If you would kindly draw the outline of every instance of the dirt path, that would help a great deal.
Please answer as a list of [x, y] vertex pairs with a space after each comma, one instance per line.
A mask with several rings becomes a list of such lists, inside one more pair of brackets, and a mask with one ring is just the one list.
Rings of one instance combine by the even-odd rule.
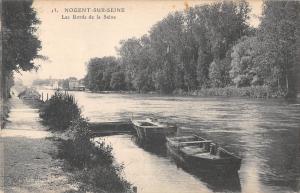
[[0, 192], [11, 193], [53, 192], [64, 192], [72, 188], [67, 179], [67, 174], [63, 172], [61, 168], [62, 162], [51, 157], [51, 156], [57, 149], [53, 141], [46, 139], [47, 137], [51, 136], [51, 133], [47, 131], [45, 127], [39, 122], [38, 111], [37, 109], [33, 109], [17, 98], [12, 98], [11, 101], [12, 106], [7, 125], [1, 132], [0, 145]]

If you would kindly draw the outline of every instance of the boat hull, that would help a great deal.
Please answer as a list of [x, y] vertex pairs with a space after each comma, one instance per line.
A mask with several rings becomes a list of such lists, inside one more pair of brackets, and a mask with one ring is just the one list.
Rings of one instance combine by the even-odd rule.
[[194, 156], [185, 154], [185, 153], [180, 150], [180, 148], [174, 147], [168, 143], [167, 144], [167, 148], [169, 156], [170, 156], [179, 164], [187, 168], [195, 170], [203, 171], [207, 170], [211, 171], [212, 170], [224, 173], [233, 173], [237, 172], [240, 168], [241, 164], [241, 159], [235, 157], [231, 157], [224, 159], [207, 159]]
[[134, 128], [136, 131], [138, 139], [138, 142], [143, 143], [150, 144], [165, 143], [166, 141], [166, 136], [170, 136], [175, 134], [177, 130], [177, 129], [175, 126], [169, 127], [165, 129], [159, 128], [147, 128], [134, 125]]

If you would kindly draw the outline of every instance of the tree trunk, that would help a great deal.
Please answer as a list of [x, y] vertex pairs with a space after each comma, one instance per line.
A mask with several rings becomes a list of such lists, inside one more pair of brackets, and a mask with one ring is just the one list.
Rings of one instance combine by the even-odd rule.
[[288, 74], [287, 72], [285, 76], [286, 82], [286, 92], [288, 95], [289, 91], [289, 83], [288, 78]]
[[278, 93], [280, 90], [280, 78], [278, 76], [277, 81], [277, 85], [278, 83], [277, 88]]

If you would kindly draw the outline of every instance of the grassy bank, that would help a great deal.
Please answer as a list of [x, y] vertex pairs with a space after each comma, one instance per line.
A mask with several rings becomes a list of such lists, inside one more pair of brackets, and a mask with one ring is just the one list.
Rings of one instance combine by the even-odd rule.
[[75, 99], [72, 95], [56, 92], [40, 109], [40, 116], [42, 119], [44, 124], [48, 125], [58, 138], [57, 137], [59, 151], [57, 157], [57, 158], [65, 160], [65, 169], [74, 174], [71, 180], [78, 185], [78, 192], [98, 192], [117, 193], [132, 192], [131, 185], [122, 175], [122, 166], [116, 163], [112, 154], [112, 147], [106, 144], [102, 141], [95, 143], [91, 141], [92, 136], [89, 127], [88, 121], [82, 117], [80, 108], [78, 106]]
[[199, 90], [191, 91], [188, 92], [180, 90], [174, 91], [174, 93], [172, 94], [179, 95], [191, 96], [208, 97], [236, 97], [257, 98], [271, 98], [284, 97], [284, 93], [276, 92], [270, 89], [269, 87], [265, 86], [254, 86], [252, 87], [241, 87], [239, 88], [235, 87], [215, 88], [208, 88]]
[[[208, 88], [197, 90], [187, 91], [181, 90], [183, 89], [176, 90], [172, 92], [172, 95], [179, 96], [189, 96], [210, 97], [235, 97], [256, 98], [274, 98], [285, 97], [285, 93], [283, 92], [274, 91], [267, 86], [261, 86], [243, 87], [239, 87], [229, 86], [231, 87], [219, 88]], [[157, 95], [160, 94], [158, 91], [144, 92], [141, 93], [137, 91], [90, 91], [94, 93], [109, 94], [113, 93], [128, 94], [153, 94]]]
[[1, 100], [0, 103], [0, 109], [1, 113], [0, 118], [0, 129], [3, 129], [4, 128], [7, 121], [8, 116], [10, 108], [10, 105], [8, 100], [4, 101], [5, 100]]

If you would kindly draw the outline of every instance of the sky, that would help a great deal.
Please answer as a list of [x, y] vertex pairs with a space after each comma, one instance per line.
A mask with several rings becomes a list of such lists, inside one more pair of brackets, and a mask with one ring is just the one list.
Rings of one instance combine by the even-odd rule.
[[[62, 1], [56, 0], [35, 0], [33, 5], [41, 22], [38, 28], [37, 34], [42, 43], [42, 48], [39, 54], [49, 57], [47, 61], [35, 60], [36, 64], [40, 65], [38, 72], [24, 72], [16, 75], [16, 79], [21, 79], [26, 84], [30, 84], [33, 79], [40, 78], [65, 78], [72, 77], [83, 78], [86, 73], [86, 64], [91, 57], [117, 56], [116, 49], [119, 45], [120, 40], [127, 39], [134, 36], [139, 37], [147, 33], [153, 25], [166, 16], [171, 12], [184, 10], [188, 6], [192, 6], [212, 3], [217, 1], [209, 0], [141, 0], [137, 1], [131, 0], [105, 0], [66, 0]], [[250, 0], [249, 3], [252, 10], [250, 22], [251, 26], [257, 26], [259, 22], [258, 18], [261, 14], [261, 8], [262, 2], [259, 0]], [[113, 13], [93, 12], [93, 8], [123, 8], [124, 12]], [[72, 19], [74, 15], [80, 16], [85, 15], [87, 19]], [[116, 17], [115, 19], [103, 19], [104, 15], [110, 15]], [[88, 11], [79, 8], [90, 8], [89, 13]], [[95, 19], [88, 19], [90, 14]], [[84, 12], [73, 12], [75, 11], [86, 11]], [[100, 19], [95, 18], [99, 15]], [[64, 19], [69, 16], [69, 19]]]

